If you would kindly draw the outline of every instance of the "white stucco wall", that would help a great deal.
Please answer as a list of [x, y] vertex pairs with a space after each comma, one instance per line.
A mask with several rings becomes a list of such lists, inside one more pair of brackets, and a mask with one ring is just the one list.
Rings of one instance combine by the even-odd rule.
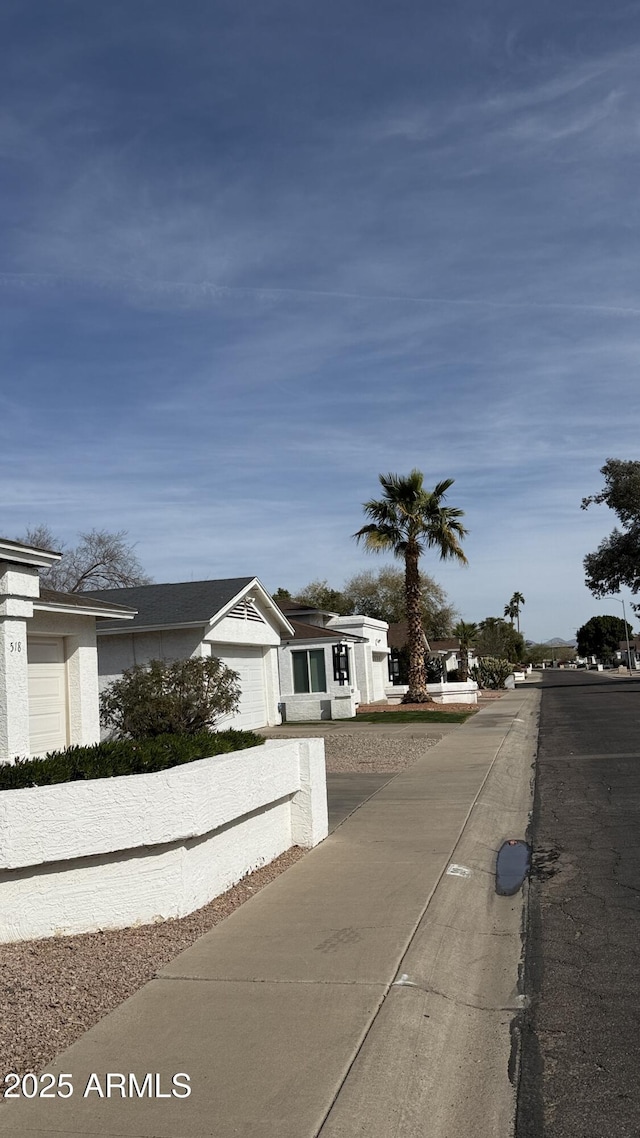
[[[427, 684], [427, 690], [435, 702], [444, 704], [453, 703], [460, 703], [477, 704], [478, 698], [478, 684], [470, 679], [466, 684], [460, 682]], [[395, 685], [387, 684], [386, 695], [390, 702], [400, 702], [408, 690], [408, 685]]]
[[334, 617], [329, 622], [330, 628], [364, 638], [365, 643], [355, 643], [353, 649], [356, 669], [353, 683], [359, 692], [359, 702], [366, 704], [385, 699], [385, 689], [388, 683], [388, 644], [387, 639], [388, 623], [380, 620], [355, 614], [356, 615]]
[[202, 647], [203, 627], [198, 628], [176, 629], [148, 632], [140, 631], [136, 632], [130, 631], [115, 634], [101, 633], [98, 628], [98, 665], [100, 690], [115, 679], [119, 678], [124, 670], [139, 664], [146, 664], [153, 659], [160, 659], [170, 661], [203, 655]]
[[205, 759], [160, 772], [0, 792], [0, 942], [121, 927], [186, 915], [224, 891], [246, 874], [296, 844], [310, 848], [328, 834], [324, 740], [269, 740], [261, 747]]

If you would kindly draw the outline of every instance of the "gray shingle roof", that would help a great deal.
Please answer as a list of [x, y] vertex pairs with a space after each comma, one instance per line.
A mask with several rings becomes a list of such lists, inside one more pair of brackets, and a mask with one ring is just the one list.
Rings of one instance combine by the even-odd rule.
[[[338, 630], [312, 625], [296, 620], [289, 616], [288, 618], [294, 630], [295, 639], [300, 640], [324, 639], [333, 641], [336, 643], [346, 640], [358, 642], [365, 642], [365, 638]], [[283, 643], [292, 643], [291, 638], [283, 636]]]
[[336, 616], [341, 615], [331, 610], [325, 610], [309, 604], [298, 601], [294, 599], [277, 599], [276, 602], [283, 613], [290, 619], [290, 616], [296, 613], [300, 614], [321, 613], [331, 616]]
[[[88, 591], [85, 596], [116, 603], [137, 609], [137, 616], [125, 626], [127, 631], [149, 627], [201, 624], [205, 625], [227, 604], [239, 593], [254, 581], [255, 577], [240, 577], [238, 578], [157, 584], [105, 590]], [[99, 627], [99, 631], [124, 631], [121, 621], [103, 621]]]
[[34, 546], [12, 538], [4, 537], [0, 537], [0, 544], [5, 544], [12, 545], [25, 550], [32, 550], [36, 552], [44, 552], [53, 554], [56, 556], [62, 556], [59, 552], [48, 549], [38, 546]]

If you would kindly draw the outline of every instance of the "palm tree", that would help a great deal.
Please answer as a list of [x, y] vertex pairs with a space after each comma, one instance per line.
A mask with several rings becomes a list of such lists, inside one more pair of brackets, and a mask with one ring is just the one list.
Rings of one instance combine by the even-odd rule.
[[517, 623], [517, 631], [520, 632], [519, 617], [521, 607], [526, 603], [523, 595], [519, 592], [514, 592], [510, 600], [509, 604], [513, 609], [514, 616], [516, 617]]
[[433, 491], [424, 490], [422, 472], [414, 468], [407, 477], [390, 474], [378, 476], [383, 490], [383, 498], [363, 503], [364, 514], [372, 521], [353, 535], [358, 541], [363, 540], [366, 549], [371, 552], [391, 552], [405, 562], [405, 598], [409, 647], [408, 690], [402, 702], [419, 703], [431, 701], [426, 684], [424, 632], [422, 627], [419, 559], [426, 549], [436, 547], [442, 559], [454, 558], [463, 563], [468, 563], [459, 541], [468, 533], [459, 520], [464, 515], [462, 510], [442, 505], [442, 500], [454, 480], [449, 478], [437, 484]]
[[467, 682], [469, 677], [469, 651], [479, 631], [476, 623], [468, 622], [461, 620], [456, 624], [453, 630], [454, 635], [459, 638], [460, 644], [460, 682]]
[[509, 618], [512, 626], [513, 626], [514, 619], [518, 616], [519, 610], [517, 605], [511, 600], [504, 608], [504, 616]]

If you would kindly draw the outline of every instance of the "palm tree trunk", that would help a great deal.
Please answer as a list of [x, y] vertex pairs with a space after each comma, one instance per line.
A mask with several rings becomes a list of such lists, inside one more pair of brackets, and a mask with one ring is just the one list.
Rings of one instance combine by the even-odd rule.
[[405, 597], [408, 628], [409, 651], [408, 690], [403, 699], [403, 703], [416, 703], [433, 702], [427, 690], [425, 663], [424, 635], [422, 624], [420, 581], [418, 567], [418, 551], [409, 543], [405, 556]]
[[467, 640], [462, 640], [460, 644], [460, 681], [466, 683], [469, 677], [469, 654]]

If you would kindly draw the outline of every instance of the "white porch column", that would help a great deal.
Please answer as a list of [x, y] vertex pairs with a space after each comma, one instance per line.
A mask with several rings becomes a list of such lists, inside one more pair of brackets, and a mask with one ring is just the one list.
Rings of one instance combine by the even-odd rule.
[[11, 763], [18, 757], [28, 757], [30, 752], [29, 731], [28, 669], [27, 648], [27, 622], [33, 615], [32, 598], [37, 598], [39, 594], [38, 572], [36, 568], [4, 562], [0, 562], [0, 762]]

